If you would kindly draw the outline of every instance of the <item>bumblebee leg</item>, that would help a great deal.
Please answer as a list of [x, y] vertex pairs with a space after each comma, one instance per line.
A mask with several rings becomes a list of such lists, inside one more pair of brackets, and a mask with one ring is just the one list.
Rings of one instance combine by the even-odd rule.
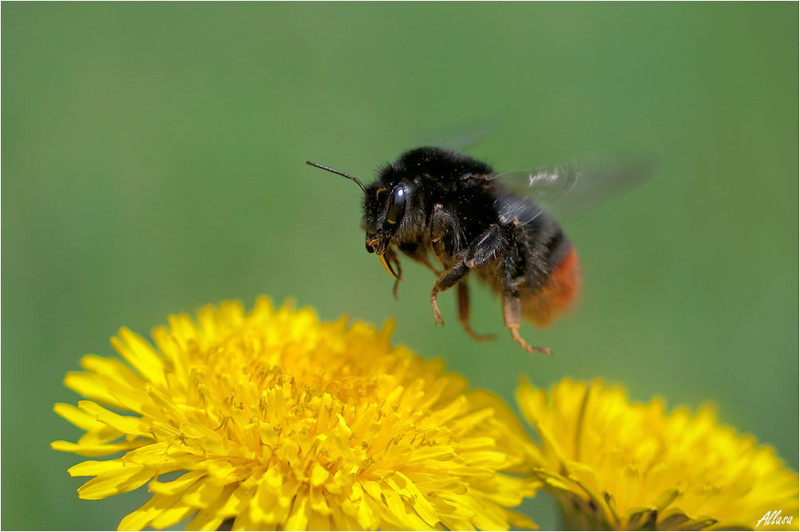
[[431, 271], [438, 277], [441, 273], [430, 263], [427, 251], [416, 244], [411, 245], [413, 246], [401, 245], [399, 248], [404, 254], [416, 262], [421, 264]]
[[424, 266], [436, 275], [439, 276], [442, 272], [438, 271], [430, 262], [427, 255], [418, 256], [418, 255], [414, 257], [414, 261], [415, 260]]
[[549, 356], [551, 352], [549, 348], [533, 346], [529, 345], [518, 333], [522, 320], [522, 303], [514, 281], [508, 282], [508, 278], [504, 278], [503, 308], [503, 314], [505, 327], [509, 329], [512, 338], [531, 355], [535, 350]]
[[470, 312], [469, 289], [466, 281], [462, 281], [457, 285], [458, 307], [459, 321], [464, 329], [471, 338], [479, 343], [495, 339], [493, 334], [488, 334], [482, 335], [475, 333], [470, 324]]
[[455, 215], [444, 208], [442, 204], [438, 203], [434, 205], [430, 221], [430, 235], [431, 247], [436, 257], [440, 259], [446, 256], [455, 256], [460, 250], [459, 226], [458, 219]]
[[447, 290], [463, 278], [469, 273], [469, 268], [462, 259], [456, 265], [442, 273], [438, 279], [434, 283], [430, 298], [431, 303], [435, 316], [435, 321], [437, 325], [443, 325], [443, 318], [438, 306], [437, 299], [438, 292]]
[[505, 240], [502, 235], [500, 227], [496, 224], [492, 224], [488, 229], [481, 234], [465, 252], [461, 254], [460, 258], [454, 266], [444, 271], [434, 283], [430, 299], [435, 316], [436, 324], [443, 325], [442, 315], [438, 307], [437, 298], [438, 293], [449, 289], [465, 277], [472, 268], [481, 266], [491, 263], [504, 248]]
[[389, 263], [396, 267], [397, 271], [397, 276], [394, 283], [392, 291], [394, 297], [398, 300], [398, 287], [401, 280], [403, 280], [402, 273], [402, 268], [400, 263], [399, 258], [393, 248], [387, 248], [385, 253], [385, 257]]

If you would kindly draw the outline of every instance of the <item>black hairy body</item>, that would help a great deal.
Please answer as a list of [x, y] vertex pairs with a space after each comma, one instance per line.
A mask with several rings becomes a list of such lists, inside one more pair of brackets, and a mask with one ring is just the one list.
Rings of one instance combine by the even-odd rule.
[[[536, 300], [540, 296], [546, 296], [545, 289], [554, 271], [563, 264], [572, 249], [570, 242], [557, 222], [528, 198], [511, 193], [497, 180], [491, 167], [466, 155], [436, 148], [423, 147], [406, 152], [379, 172], [378, 179], [367, 187], [364, 202], [364, 221], [367, 232], [367, 249], [384, 255], [389, 265], [400, 267], [395, 249], [428, 267], [438, 275], [431, 297], [437, 323], [443, 322], [436, 300], [436, 294], [458, 284], [460, 320], [469, 334], [477, 339], [485, 338], [474, 333], [469, 325], [469, 308], [466, 278], [473, 271], [496, 292], [503, 295], [503, 306], [506, 325], [516, 340], [528, 350], [534, 349], [519, 337], [520, 314], [538, 325], [546, 325], [554, 312], [562, 310], [551, 305], [569, 302]], [[401, 216], [392, 223], [386, 223], [393, 192], [400, 185], [409, 188]], [[430, 254], [437, 260], [441, 270], [431, 265]], [[576, 290], [574, 277], [572, 291]]]
[[501, 296], [504, 321], [513, 338], [529, 352], [536, 350], [549, 354], [549, 349], [531, 346], [521, 338], [518, 331], [523, 317], [540, 326], [546, 325], [570, 304], [577, 294], [579, 277], [576, 252], [559, 224], [529, 198], [512, 192], [504, 186], [490, 166], [464, 154], [433, 147], [423, 147], [408, 151], [379, 171], [377, 180], [366, 187], [354, 176], [314, 163], [308, 163], [356, 181], [364, 193], [363, 214], [367, 251], [378, 255], [389, 273], [395, 278], [395, 293], [402, 274], [398, 252], [424, 265], [437, 275], [430, 298], [437, 325], [444, 323], [437, 301], [438, 293], [456, 286], [460, 323], [473, 338], [480, 341], [490, 337], [476, 334], [470, 326], [470, 310], [467, 277], [473, 272]]
[[377, 254], [387, 271], [395, 278], [394, 294], [403, 275], [398, 255], [403, 254], [424, 265], [436, 274], [430, 300], [437, 324], [444, 323], [437, 301], [438, 293], [456, 286], [460, 324], [476, 340], [487, 339], [471, 330], [467, 278], [472, 272], [501, 296], [504, 321], [513, 339], [529, 352], [536, 350], [549, 354], [549, 349], [530, 346], [518, 333], [523, 318], [539, 326], [544, 326], [573, 303], [579, 291], [580, 277], [577, 253], [559, 224], [538, 206], [539, 200], [551, 206], [568, 207], [573, 214], [585, 211], [614, 194], [638, 184], [653, 173], [660, 163], [661, 155], [652, 153], [613, 159], [592, 155], [534, 169], [496, 173], [489, 165], [461, 153], [434, 147], [423, 147], [408, 151], [379, 171], [376, 181], [366, 187], [357, 177], [317, 163], [306, 163], [353, 180], [364, 192], [363, 215], [367, 252]]

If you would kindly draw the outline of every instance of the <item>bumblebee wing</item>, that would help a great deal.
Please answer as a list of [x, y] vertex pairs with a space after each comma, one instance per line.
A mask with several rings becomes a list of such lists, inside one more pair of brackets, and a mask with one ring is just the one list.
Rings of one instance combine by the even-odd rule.
[[[560, 216], [572, 216], [580, 214], [647, 179], [660, 164], [660, 157], [651, 155], [625, 158], [611, 158], [594, 155], [586, 157], [573, 159], [559, 164], [546, 166], [531, 170], [519, 170], [503, 172], [492, 176], [488, 179], [496, 180], [513, 192], [531, 199], [547, 211]], [[533, 219], [530, 215], [519, 221], [525, 223]]]
[[461, 152], [467, 151], [475, 145], [487, 137], [498, 128], [501, 121], [499, 118], [486, 120], [465, 126], [455, 130], [439, 131], [430, 131], [418, 140], [417, 144], [422, 145], [436, 146], [450, 150]]

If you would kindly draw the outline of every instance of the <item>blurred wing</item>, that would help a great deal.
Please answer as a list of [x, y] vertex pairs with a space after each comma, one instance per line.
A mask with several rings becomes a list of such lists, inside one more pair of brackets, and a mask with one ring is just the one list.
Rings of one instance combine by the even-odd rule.
[[430, 132], [418, 140], [417, 144], [424, 145], [435, 146], [459, 152], [466, 151], [485, 138], [498, 128], [501, 121], [498, 119], [491, 119], [460, 128], [456, 130]]
[[[643, 181], [653, 174], [661, 162], [659, 156], [645, 156], [615, 159], [593, 156], [573, 159], [563, 163], [531, 170], [524, 170], [503, 172], [490, 177], [497, 180], [513, 192], [532, 199], [548, 212], [560, 216], [572, 216], [582, 213]], [[527, 224], [535, 215], [519, 221]]]

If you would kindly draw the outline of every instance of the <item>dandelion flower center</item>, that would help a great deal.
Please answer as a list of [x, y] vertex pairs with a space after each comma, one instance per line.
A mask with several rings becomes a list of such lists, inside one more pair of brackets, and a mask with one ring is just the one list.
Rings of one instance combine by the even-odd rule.
[[523, 413], [537, 432], [540, 442], [529, 447], [529, 458], [535, 473], [561, 504], [567, 526], [576, 529], [709, 529], [754, 528], [768, 512], [779, 512], [794, 519], [787, 528], [797, 530], [798, 492], [798, 475], [783, 465], [770, 447], [757, 444], [756, 440], [717, 423], [713, 408], [706, 406], [694, 413], [682, 407], [667, 413], [664, 401], [658, 398], [644, 404], [631, 403], [622, 387], [607, 387], [600, 379], [587, 383], [564, 379], [547, 393], [523, 381], [518, 393], [518, 401]]
[[364, 323], [320, 322], [312, 310], [276, 309], [263, 297], [249, 314], [237, 302], [206, 307], [198, 313], [196, 323], [189, 315], [170, 316], [169, 326], [153, 330], [154, 346], [125, 328], [111, 343], [125, 361], [89, 355], [80, 361], [85, 371], [68, 374], [64, 384], [87, 398], [75, 406], [57, 403], [55, 411], [87, 432], [77, 442], [53, 441], [53, 448], [92, 457], [123, 453], [117, 458], [84, 461], [70, 468], [70, 475], [94, 477], [78, 489], [81, 499], [101, 499], [146, 485], [152, 496], [148, 502], [122, 519], [119, 529], [165, 528], [191, 517], [188, 528], [213, 530], [229, 519], [234, 529], [393, 529], [503, 529], [534, 524], [511, 509], [534, 492], [534, 483], [516, 475], [524, 458], [518, 441], [525, 437], [502, 402], [487, 391], [468, 390], [466, 380], [445, 372], [441, 361], [425, 361], [404, 347], [390, 346], [391, 325], [380, 331]]

